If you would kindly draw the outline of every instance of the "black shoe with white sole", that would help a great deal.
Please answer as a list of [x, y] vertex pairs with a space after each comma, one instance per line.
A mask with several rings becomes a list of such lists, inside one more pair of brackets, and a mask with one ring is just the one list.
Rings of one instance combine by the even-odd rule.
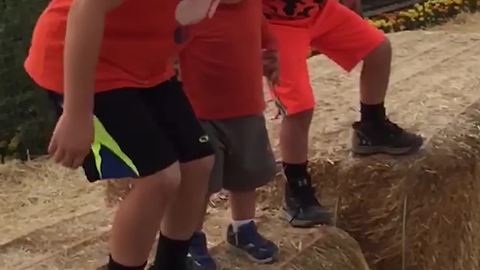
[[308, 228], [318, 225], [332, 225], [332, 215], [327, 209], [320, 204], [315, 195], [315, 190], [311, 183], [310, 176], [307, 174], [306, 178], [298, 179], [293, 179], [288, 182], [285, 188], [285, 198], [283, 210], [287, 220], [294, 227]]
[[352, 140], [352, 151], [354, 154], [365, 155], [382, 154], [397, 155], [405, 155], [417, 152], [423, 144], [423, 138], [419, 135], [407, 131], [400, 127], [396, 124], [385, 118], [385, 121], [379, 124], [356, 122], [352, 125], [354, 132]]

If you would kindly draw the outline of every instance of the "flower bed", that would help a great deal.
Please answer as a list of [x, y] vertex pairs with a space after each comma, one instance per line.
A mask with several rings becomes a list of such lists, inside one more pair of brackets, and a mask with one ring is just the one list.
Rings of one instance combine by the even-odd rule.
[[463, 12], [474, 12], [480, 9], [480, 0], [429, 0], [415, 5], [408, 9], [375, 16], [368, 19], [369, 23], [385, 32], [394, 32], [398, 31], [420, 29], [443, 23], [459, 14]]

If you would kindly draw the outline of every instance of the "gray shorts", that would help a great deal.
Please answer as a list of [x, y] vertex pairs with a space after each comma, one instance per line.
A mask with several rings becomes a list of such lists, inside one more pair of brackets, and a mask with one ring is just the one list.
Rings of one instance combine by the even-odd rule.
[[266, 184], [272, 180], [276, 173], [276, 165], [265, 124], [264, 114], [252, 116], [235, 118], [224, 120], [206, 121], [201, 122], [206, 132], [210, 136], [215, 152], [215, 163], [213, 168], [209, 190], [213, 193], [219, 191], [223, 188], [230, 191], [250, 191]]

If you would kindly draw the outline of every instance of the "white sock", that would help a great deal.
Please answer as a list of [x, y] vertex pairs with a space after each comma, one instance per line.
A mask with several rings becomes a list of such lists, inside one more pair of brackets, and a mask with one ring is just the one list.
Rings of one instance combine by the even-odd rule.
[[233, 230], [236, 234], [237, 233], [240, 226], [245, 225], [255, 220], [251, 219], [247, 219], [245, 220], [236, 220], [232, 221], [232, 224]]

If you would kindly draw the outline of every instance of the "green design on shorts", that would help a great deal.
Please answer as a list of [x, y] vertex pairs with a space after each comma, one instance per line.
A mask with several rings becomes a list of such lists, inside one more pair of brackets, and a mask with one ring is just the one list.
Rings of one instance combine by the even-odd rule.
[[132, 160], [122, 151], [120, 147], [107, 131], [103, 125], [98, 118], [94, 115], [94, 141], [92, 145], [92, 151], [94, 156], [95, 162], [96, 167], [101, 179], [103, 177], [101, 168], [102, 162], [102, 158], [100, 152], [102, 146], [107, 148], [115, 154], [119, 158], [138, 176], [139, 176], [138, 170]]

